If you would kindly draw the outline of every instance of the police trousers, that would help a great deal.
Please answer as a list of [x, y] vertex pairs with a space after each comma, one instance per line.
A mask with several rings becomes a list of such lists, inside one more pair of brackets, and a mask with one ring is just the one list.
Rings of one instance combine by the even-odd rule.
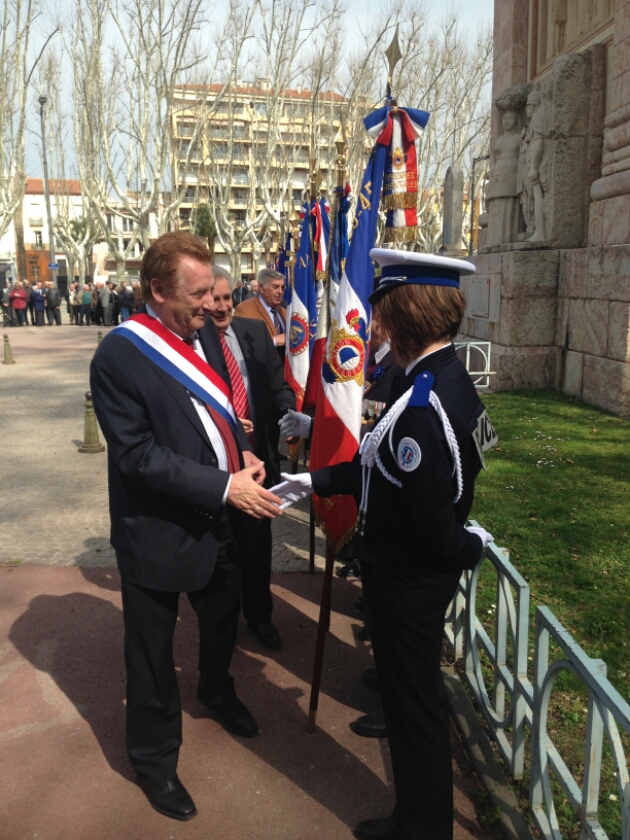
[[384, 551], [373, 554], [373, 571], [371, 599], [372, 641], [390, 747], [396, 800], [393, 816], [404, 829], [400, 840], [453, 840], [453, 785], [450, 740], [450, 721], [441, 671], [442, 640], [445, 613], [455, 593], [459, 576], [454, 574], [421, 572], [421, 559], [402, 552]]

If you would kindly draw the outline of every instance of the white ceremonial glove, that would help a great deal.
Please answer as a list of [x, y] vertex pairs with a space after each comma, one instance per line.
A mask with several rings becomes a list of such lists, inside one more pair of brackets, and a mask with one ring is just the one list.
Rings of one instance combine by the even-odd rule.
[[280, 473], [284, 481], [270, 489], [270, 492], [279, 497], [283, 501], [279, 509], [284, 510], [288, 507], [312, 494], [313, 490], [311, 477], [309, 473], [303, 473], [291, 475], [286, 473]]
[[483, 549], [487, 548], [494, 539], [492, 534], [480, 527], [471, 526], [467, 526], [466, 530], [476, 535], [481, 538], [483, 545]]
[[280, 427], [281, 433], [284, 438], [295, 437], [308, 438], [310, 434], [312, 420], [308, 415], [289, 409], [287, 413], [279, 420], [278, 424]]

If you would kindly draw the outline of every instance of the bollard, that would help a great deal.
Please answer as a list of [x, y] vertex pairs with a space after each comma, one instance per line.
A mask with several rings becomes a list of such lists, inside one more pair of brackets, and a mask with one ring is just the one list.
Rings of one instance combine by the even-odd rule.
[[105, 447], [100, 443], [96, 418], [93, 406], [91, 392], [85, 392], [85, 409], [84, 432], [84, 441], [78, 451], [81, 453], [99, 453], [104, 451]]
[[103, 336], [102, 331], [98, 331], [97, 336], [97, 345], [101, 343]]
[[3, 364], [8, 365], [15, 364], [15, 360], [13, 359], [12, 352], [10, 346], [8, 334], [4, 334], [4, 355]]

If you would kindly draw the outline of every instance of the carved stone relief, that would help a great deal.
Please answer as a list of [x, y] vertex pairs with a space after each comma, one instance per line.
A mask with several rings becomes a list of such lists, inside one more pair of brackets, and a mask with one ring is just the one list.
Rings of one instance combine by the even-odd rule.
[[572, 51], [612, 21], [614, 17], [614, 0], [535, 0], [538, 7], [538, 63], [538, 72], [552, 62], [554, 58]]

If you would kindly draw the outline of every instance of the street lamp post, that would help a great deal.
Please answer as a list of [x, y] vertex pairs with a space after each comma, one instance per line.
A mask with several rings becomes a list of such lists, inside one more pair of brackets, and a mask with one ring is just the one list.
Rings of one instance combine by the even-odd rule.
[[47, 97], [39, 96], [41, 128], [43, 165], [44, 184], [46, 207], [49, 236], [49, 267], [55, 288], [58, 288], [57, 277], [57, 270], [50, 267], [56, 264], [54, 238], [52, 218], [50, 196], [46, 147], [44, 117], [44, 107], [47, 101]]

